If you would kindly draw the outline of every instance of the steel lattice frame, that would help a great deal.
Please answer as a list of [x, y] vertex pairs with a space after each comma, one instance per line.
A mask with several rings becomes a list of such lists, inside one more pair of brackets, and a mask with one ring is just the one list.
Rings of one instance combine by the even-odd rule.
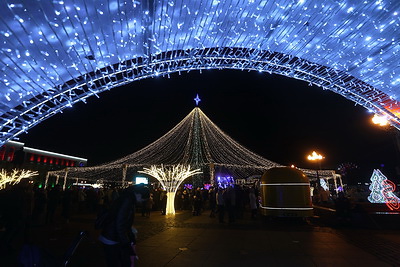
[[286, 0], [276, 1], [254, 0], [178, 0], [174, 1], [152, 0], [131, 1], [112, 0], [6, 0], [0, 3], [0, 124], [0, 143], [7, 141], [75, 103], [106, 90], [141, 79], [178, 72], [207, 69], [228, 69], [251, 70], [282, 75], [306, 81], [342, 95], [373, 112], [385, 115], [396, 128], [400, 128], [400, 107], [396, 99], [400, 93], [400, 69], [398, 65], [400, 54], [400, 15], [400, 1], [376, 1]]

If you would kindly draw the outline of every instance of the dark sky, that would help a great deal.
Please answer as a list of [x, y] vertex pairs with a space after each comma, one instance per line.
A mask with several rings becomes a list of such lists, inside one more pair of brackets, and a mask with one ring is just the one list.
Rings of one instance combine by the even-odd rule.
[[375, 126], [370, 122], [372, 115], [364, 108], [332, 92], [314, 86], [310, 86], [305, 82], [277, 75], [254, 72], [227, 70], [207, 70], [171, 75], [171, 78], [159, 77], [142, 80], [100, 94], [100, 98], [92, 97], [88, 99], [87, 104], [80, 103], [49, 119], [19, 137], [26, 146], [87, 158], [91, 166], [119, 158], [140, 149], [159, 138], [184, 118], [195, 106], [193, 99], [198, 93], [202, 100], [199, 105], [203, 112], [226, 133], [242, 145], [268, 159], [283, 164], [294, 164], [299, 167], [310, 168], [316, 167], [305, 158], [315, 149], [326, 157], [321, 164], [323, 169], [335, 169], [342, 163], [352, 163], [357, 165], [364, 179], [368, 181], [374, 167], [380, 167], [389, 179], [396, 180], [395, 166], [398, 161], [394, 129], [382, 129]]

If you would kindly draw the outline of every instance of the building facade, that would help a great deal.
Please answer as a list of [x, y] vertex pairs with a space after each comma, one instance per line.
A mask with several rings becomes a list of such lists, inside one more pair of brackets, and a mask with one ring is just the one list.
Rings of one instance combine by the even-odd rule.
[[87, 165], [87, 159], [83, 158], [54, 152], [28, 147], [23, 143], [14, 141], [7, 141], [0, 149], [0, 168], [8, 170], [17, 169], [22, 169], [36, 171], [40, 174], [38, 176], [35, 180], [44, 181], [47, 172], [62, 169], [69, 167], [83, 167]]

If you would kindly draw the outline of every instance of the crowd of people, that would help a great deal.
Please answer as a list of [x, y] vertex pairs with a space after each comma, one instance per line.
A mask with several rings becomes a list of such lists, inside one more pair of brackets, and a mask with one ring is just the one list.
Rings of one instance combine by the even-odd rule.
[[206, 210], [210, 211], [209, 217], [218, 217], [220, 223], [225, 222], [225, 214], [227, 214], [228, 222], [232, 223], [237, 219], [243, 218], [245, 209], [251, 210], [251, 217], [255, 219], [258, 206], [259, 191], [253, 186], [229, 185], [224, 187], [209, 187], [208, 189], [196, 188], [198, 189], [181, 188], [178, 190], [175, 200], [175, 206], [179, 210], [191, 210], [194, 216], [197, 216]]
[[[115, 248], [122, 244], [127, 244], [129, 239], [129, 248], [135, 241], [131, 226], [136, 212], [144, 217], [150, 218], [153, 211], [166, 215], [167, 192], [158, 185], [138, 185], [126, 188], [113, 187], [99, 188], [76, 186], [71, 186], [64, 190], [58, 185], [47, 188], [36, 186], [28, 179], [22, 179], [20, 183], [0, 190], [0, 250], [4, 253], [18, 248], [18, 243], [29, 242], [29, 230], [31, 226], [53, 226], [61, 222], [68, 223], [72, 216], [82, 214], [99, 214], [105, 210], [110, 210], [113, 215], [113, 222], [102, 228], [101, 240], [105, 246], [106, 257], [110, 263], [115, 261], [118, 254]], [[247, 216], [253, 219], [257, 218], [260, 199], [259, 189], [254, 185], [239, 185], [229, 184], [222, 186], [211, 186], [194, 188], [187, 186], [182, 186], [177, 190], [175, 198], [175, 209], [179, 211], [190, 211], [194, 217], [205, 214], [219, 223], [232, 223]], [[341, 192], [333, 193], [318, 186], [313, 192], [312, 197], [314, 204], [335, 208], [338, 220], [348, 221], [354, 208], [352, 203], [364, 193], [361, 189], [349, 189], [347, 193]], [[130, 234], [128, 239], [112, 231], [118, 223], [124, 224], [125, 232]], [[134, 249], [126, 249], [128, 245], [124, 245], [123, 250], [128, 253], [129, 257], [135, 256]], [[125, 215], [130, 218], [121, 220]]]
[[[29, 226], [53, 225], [57, 223], [55, 219], [56, 214], [60, 214], [64, 224], [68, 223], [71, 217], [77, 214], [96, 213], [112, 204], [121, 194], [122, 189], [116, 187], [102, 188], [71, 186], [62, 191], [61, 185], [45, 188], [35, 185], [28, 179], [23, 179], [19, 184], [0, 190], [0, 209], [1, 249], [5, 251], [12, 248], [14, 243], [29, 238], [28, 231]], [[245, 187], [237, 185], [232, 185], [225, 188], [194, 188], [180, 187], [176, 193], [175, 206], [177, 210], [190, 210], [195, 217], [207, 211], [212, 218], [218, 218], [221, 223], [227, 220], [231, 223], [243, 216], [245, 209], [252, 209], [252, 218], [256, 217], [258, 198], [258, 191], [253, 187]], [[141, 190], [135, 209], [145, 217], [150, 217], [151, 213], [156, 211], [166, 215], [166, 208], [167, 196], [166, 191], [158, 186], [143, 186], [145, 190]]]

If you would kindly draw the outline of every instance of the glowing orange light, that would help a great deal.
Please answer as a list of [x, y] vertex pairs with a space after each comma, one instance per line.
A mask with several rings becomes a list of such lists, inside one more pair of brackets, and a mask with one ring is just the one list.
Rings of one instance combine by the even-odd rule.
[[385, 116], [379, 116], [375, 114], [373, 118], [371, 119], [374, 124], [381, 126], [385, 126], [389, 125], [389, 122]]
[[324, 157], [316, 152], [314, 150], [311, 155], [308, 155], [307, 159], [313, 161], [318, 160], [322, 160]]

